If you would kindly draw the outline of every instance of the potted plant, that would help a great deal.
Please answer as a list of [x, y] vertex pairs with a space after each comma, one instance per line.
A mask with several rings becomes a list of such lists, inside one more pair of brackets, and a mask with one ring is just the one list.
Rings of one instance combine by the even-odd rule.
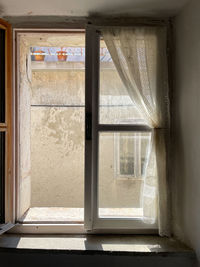
[[33, 52], [35, 59], [35, 61], [44, 61], [44, 56], [45, 58], [44, 51], [40, 50], [38, 50]]
[[67, 52], [63, 50], [63, 49], [62, 47], [60, 51], [57, 51], [57, 55], [58, 61], [66, 61], [67, 57]]

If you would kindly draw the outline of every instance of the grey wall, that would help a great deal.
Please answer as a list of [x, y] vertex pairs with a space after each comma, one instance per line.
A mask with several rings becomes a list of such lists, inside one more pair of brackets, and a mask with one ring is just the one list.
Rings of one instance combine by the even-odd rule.
[[189, 3], [176, 18], [175, 23], [176, 62], [175, 77], [175, 87], [173, 109], [174, 144], [174, 178], [173, 191], [174, 211], [174, 234], [196, 250], [200, 265], [200, 119], [200, 32], [200, 0], [192, 0]]

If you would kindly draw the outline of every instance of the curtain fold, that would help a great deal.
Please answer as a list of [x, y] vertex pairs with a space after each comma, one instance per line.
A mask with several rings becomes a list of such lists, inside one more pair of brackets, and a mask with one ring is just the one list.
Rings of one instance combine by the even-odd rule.
[[121, 27], [115, 27], [111, 28], [105, 27], [102, 31], [103, 38], [110, 53], [118, 73], [125, 87], [130, 98], [143, 119], [144, 123], [152, 128], [151, 142], [148, 153], [143, 184], [142, 202], [143, 208], [143, 221], [147, 223], [153, 223], [158, 222], [160, 236], [170, 236], [170, 225], [169, 190], [167, 178], [166, 161], [166, 133], [169, 126], [169, 109], [168, 84], [166, 46], [166, 27], [135, 27], [131, 28]]

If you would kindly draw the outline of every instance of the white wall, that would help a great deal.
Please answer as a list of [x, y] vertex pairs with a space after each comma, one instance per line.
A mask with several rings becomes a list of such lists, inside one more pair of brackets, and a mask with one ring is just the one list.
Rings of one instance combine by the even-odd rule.
[[192, 0], [189, 3], [176, 18], [175, 23], [176, 60], [175, 79], [174, 106], [172, 112], [174, 127], [174, 171], [174, 183], [173, 188], [174, 204], [174, 231], [177, 236], [196, 250], [199, 260], [200, 267], [200, 123], [199, 119], [200, 113], [200, 0]]

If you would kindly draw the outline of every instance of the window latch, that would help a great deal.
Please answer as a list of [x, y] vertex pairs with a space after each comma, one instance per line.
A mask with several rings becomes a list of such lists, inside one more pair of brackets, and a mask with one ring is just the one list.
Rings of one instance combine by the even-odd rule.
[[85, 124], [86, 130], [86, 140], [92, 140], [92, 114], [90, 113], [86, 113], [86, 126]]

